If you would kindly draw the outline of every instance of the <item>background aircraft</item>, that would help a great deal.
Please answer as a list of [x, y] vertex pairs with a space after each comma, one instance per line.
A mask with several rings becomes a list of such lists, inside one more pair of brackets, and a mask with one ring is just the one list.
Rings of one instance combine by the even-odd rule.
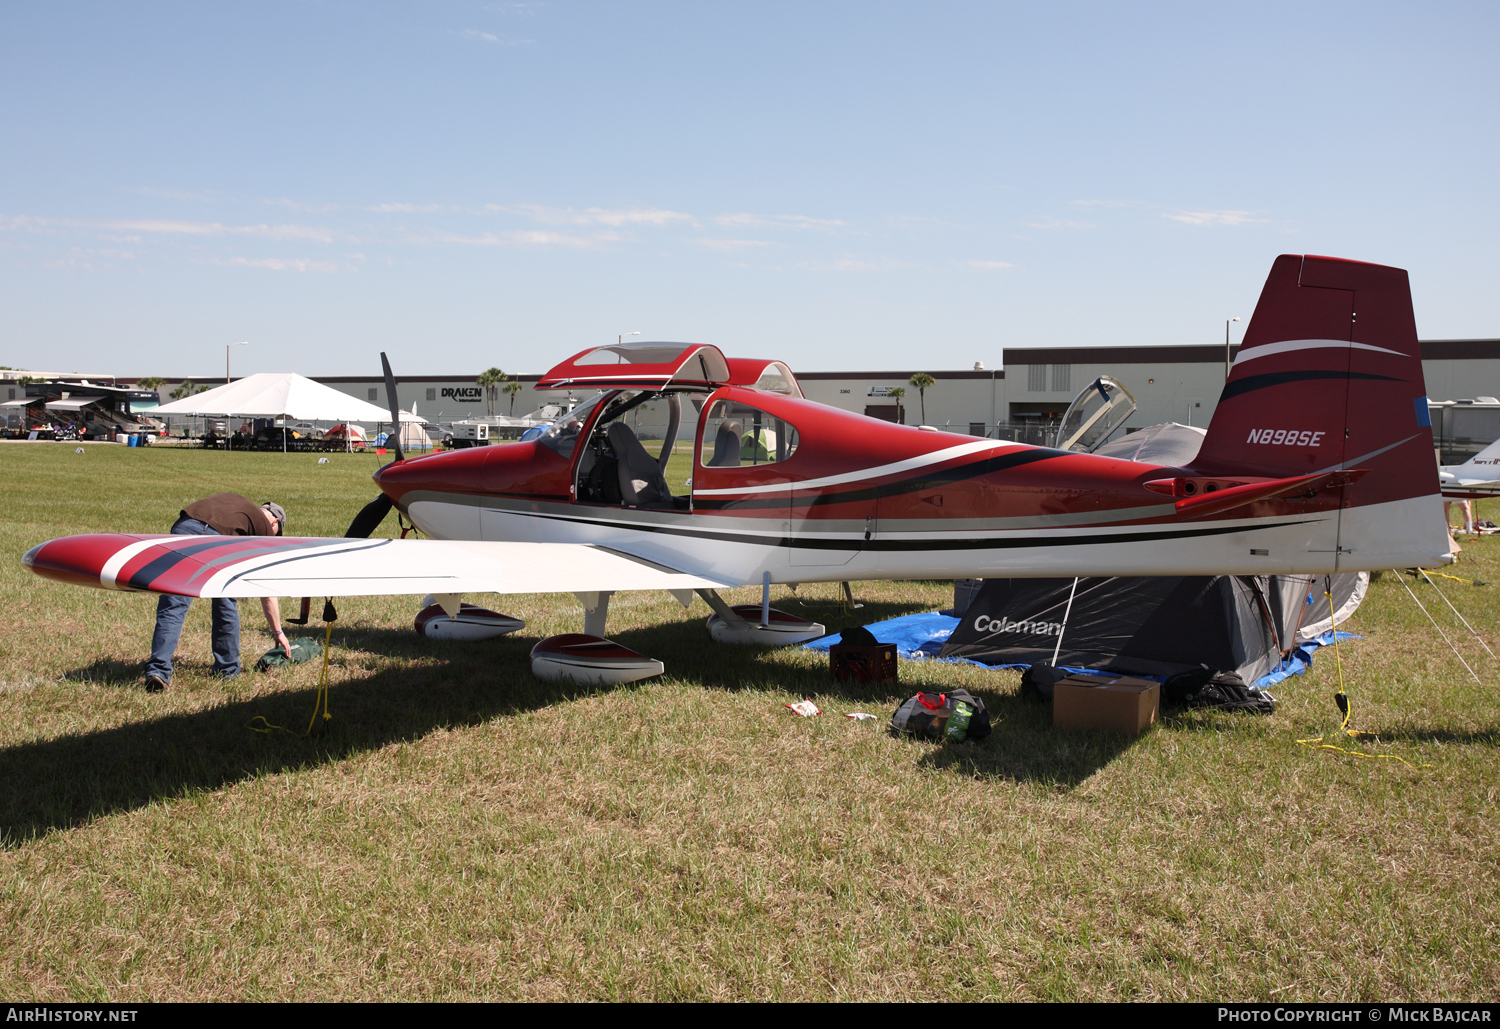
[[1442, 494], [1445, 498], [1469, 500], [1500, 495], [1500, 441], [1496, 441], [1466, 462], [1458, 465], [1441, 466], [1439, 475]]

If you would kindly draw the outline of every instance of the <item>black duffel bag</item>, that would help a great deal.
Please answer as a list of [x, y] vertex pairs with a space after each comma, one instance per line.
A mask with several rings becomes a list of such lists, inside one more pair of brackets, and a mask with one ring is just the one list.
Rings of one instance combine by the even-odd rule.
[[890, 726], [891, 732], [932, 740], [947, 740], [955, 742], [983, 739], [992, 733], [990, 720], [985, 704], [965, 689], [960, 688], [940, 694], [919, 693], [902, 704], [892, 716]]
[[1246, 685], [1237, 673], [1200, 667], [1176, 674], [1166, 679], [1161, 690], [1162, 707], [1216, 708], [1262, 714], [1272, 714], [1275, 710], [1275, 698], [1266, 692]]

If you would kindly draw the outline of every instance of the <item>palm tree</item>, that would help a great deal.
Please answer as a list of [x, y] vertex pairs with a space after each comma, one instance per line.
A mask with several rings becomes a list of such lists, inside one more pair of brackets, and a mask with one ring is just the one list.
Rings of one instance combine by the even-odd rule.
[[182, 382], [178, 388], [170, 392], [169, 395], [172, 400], [179, 400], [191, 395], [194, 391], [194, 385], [190, 379]]
[[904, 424], [904, 419], [902, 411], [902, 400], [906, 394], [905, 388], [897, 386], [890, 389], [888, 395], [896, 400], [897, 406], [897, 424]]
[[477, 377], [477, 383], [480, 387], [484, 388], [487, 402], [487, 414], [494, 415], [494, 401], [497, 395], [498, 384], [504, 379], [504, 374], [498, 367], [491, 367]]
[[167, 381], [161, 377], [149, 376], [141, 379], [137, 382], [137, 387], [144, 390], [156, 390]]
[[934, 377], [927, 373], [923, 372], [914, 374], [909, 380], [910, 385], [919, 391], [921, 410], [921, 423], [926, 425], [925, 408], [925, 389], [936, 384]]
[[510, 379], [499, 388], [509, 396], [510, 404], [510, 415], [514, 417], [514, 407], [516, 396], [524, 387], [520, 382], [514, 379]]

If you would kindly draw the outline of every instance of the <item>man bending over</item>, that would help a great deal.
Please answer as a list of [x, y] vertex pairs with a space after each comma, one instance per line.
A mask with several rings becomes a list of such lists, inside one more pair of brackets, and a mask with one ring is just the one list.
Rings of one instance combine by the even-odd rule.
[[[179, 535], [278, 536], [282, 534], [286, 516], [285, 510], [273, 501], [258, 506], [243, 496], [221, 492], [183, 508], [170, 532]], [[172, 661], [192, 597], [164, 594], [159, 597], [151, 656], [145, 667], [145, 688], [147, 692], [160, 692], [169, 685], [173, 668]], [[238, 605], [234, 599], [212, 599], [212, 644], [215, 673], [226, 679], [241, 673]], [[279, 605], [275, 597], [265, 597], [260, 601], [272, 636], [290, 658], [291, 646], [280, 626]]]

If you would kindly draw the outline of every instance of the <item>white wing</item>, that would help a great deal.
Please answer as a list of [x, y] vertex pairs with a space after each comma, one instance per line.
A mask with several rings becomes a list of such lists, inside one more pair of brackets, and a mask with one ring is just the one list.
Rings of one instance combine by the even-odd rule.
[[686, 572], [604, 547], [586, 544], [423, 540], [230, 537], [220, 536], [144, 536], [102, 534], [61, 538], [32, 548], [23, 560], [35, 573], [74, 584], [202, 597], [331, 596], [414, 594], [521, 593], [715, 589], [739, 584]]

